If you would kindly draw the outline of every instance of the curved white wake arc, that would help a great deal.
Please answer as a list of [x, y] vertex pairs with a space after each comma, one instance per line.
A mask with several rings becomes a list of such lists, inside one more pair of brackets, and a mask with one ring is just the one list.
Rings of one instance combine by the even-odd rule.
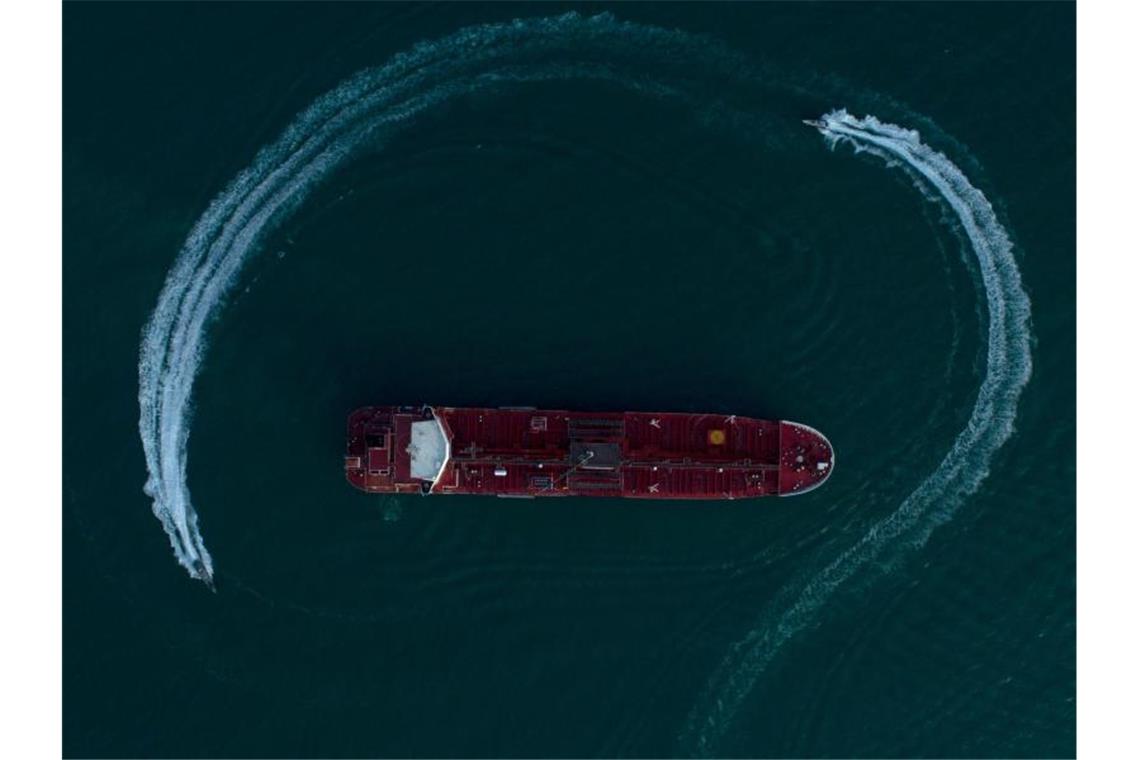
[[[206, 347], [206, 329], [246, 261], [269, 230], [300, 205], [314, 187], [364, 147], [377, 147], [420, 112], [457, 95], [508, 84], [571, 79], [603, 80], [649, 95], [684, 98], [681, 92], [646, 75], [623, 74], [621, 68], [635, 60], [653, 60], [660, 67], [680, 67], [687, 56], [703, 55], [710, 43], [679, 32], [619, 21], [608, 14], [587, 17], [570, 14], [469, 27], [436, 41], [418, 44], [381, 67], [362, 71], [315, 101], [212, 202], [192, 229], [166, 279], [153, 315], [143, 331], [139, 363], [139, 428], [148, 470], [145, 492], [153, 499], [153, 510], [169, 537], [177, 559], [191, 576], [211, 583], [214, 565], [200, 534], [186, 479], [192, 390]], [[712, 48], [731, 71], [736, 59], [719, 48]], [[615, 66], [609, 59], [616, 50], [630, 59]]]
[[935, 528], [949, 520], [965, 497], [975, 491], [988, 474], [990, 459], [1012, 434], [1019, 396], [1031, 374], [1030, 302], [1023, 288], [1010, 240], [989, 202], [949, 158], [921, 142], [919, 133], [869, 117], [859, 119], [840, 109], [808, 123], [820, 131], [833, 149], [842, 142], [906, 168], [924, 193], [933, 190], [955, 215], [976, 256], [989, 314], [986, 370], [971, 417], [936, 470], [913, 491], [891, 515], [871, 527], [865, 535], [812, 578], [784, 611], [769, 610], [745, 638], [735, 644], [714, 673], [690, 715], [681, 738], [699, 754], [715, 754], [715, 748], [759, 677], [785, 642], [813, 621], [835, 591], [857, 571], [883, 556], [884, 551], [920, 548]]

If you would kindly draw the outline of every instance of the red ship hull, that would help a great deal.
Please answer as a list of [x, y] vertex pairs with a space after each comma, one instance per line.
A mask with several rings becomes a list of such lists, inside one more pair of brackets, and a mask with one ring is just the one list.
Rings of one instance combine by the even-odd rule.
[[349, 415], [345, 475], [350, 484], [369, 493], [480, 494], [504, 497], [591, 496], [659, 499], [732, 499], [805, 493], [822, 485], [834, 468], [834, 451], [824, 435], [798, 423], [709, 414], [617, 412], [602, 413], [520, 408], [462, 408], [426, 407], [364, 407]]

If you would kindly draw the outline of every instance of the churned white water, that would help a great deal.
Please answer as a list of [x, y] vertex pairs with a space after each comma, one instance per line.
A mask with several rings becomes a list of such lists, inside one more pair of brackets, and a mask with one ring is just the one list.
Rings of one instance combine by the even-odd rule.
[[[322, 180], [363, 149], [378, 149], [393, 132], [426, 109], [456, 95], [510, 83], [578, 78], [614, 81], [649, 95], [668, 96], [670, 88], [640, 79], [626, 79], [603, 62], [573, 59], [575, 47], [605, 48], [636, 32], [647, 49], [676, 50], [681, 34], [623, 23], [606, 14], [588, 17], [573, 14], [467, 28], [440, 40], [418, 45], [381, 67], [356, 74], [302, 112], [277, 140], [260, 151], [255, 158], [206, 209], [189, 234], [172, 267], [141, 339], [139, 367], [140, 434], [149, 472], [144, 491], [153, 499], [153, 510], [170, 539], [177, 560], [193, 578], [211, 579], [214, 565], [203, 539], [187, 482], [187, 445], [191, 427], [192, 391], [207, 347], [206, 332], [249, 256], [256, 252], [265, 235], [291, 214]], [[538, 53], [542, 59], [520, 67]]]
[[[675, 61], [707, 43], [685, 34], [618, 21], [607, 15], [589, 17], [569, 15], [474, 27], [401, 53], [384, 66], [360, 72], [311, 104], [218, 195], [194, 225], [176, 258], [141, 338], [139, 365], [139, 430], [149, 472], [145, 487], [178, 561], [192, 577], [210, 580], [215, 568], [202, 536], [187, 481], [187, 449], [191, 428], [193, 388], [207, 350], [207, 333], [250, 256], [321, 182], [363, 150], [376, 150], [421, 112], [453, 96], [516, 83], [576, 79], [603, 80], [650, 96], [695, 101], [700, 98], [669, 78], [623, 70], [629, 59]], [[1029, 309], [1009, 237], [986, 198], [948, 157], [924, 144], [917, 132], [839, 110], [820, 117], [818, 128], [832, 149], [846, 144], [906, 170], [923, 192], [936, 197], [953, 214], [976, 259], [988, 311], [986, 367], [970, 419], [936, 469], [887, 516], [844, 551], [782, 597], [788, 603], [764, 612], [752, 630], [731, 648], [691, 710], [680, 740], [691, 752], [712, 753], [758, 679], [786, 641], [810, 624], [840, 586], [870, 563], [919, 547], [986, 478], [992, 456], [1011, 436], [1019, 397], [1031, 373]], [[626, 60], [608, 61], [605, 50], [622, 50]]]
[[1030, 302], [1024, 290], [1010, 239], [988, 200], [948, 157], [923, 143], [917, 131], [880, 121], [873, 116], [858, 118], [841, 109], [824, 114], [815, 125], [832, 149], [845, 144], [883, 159], [888, 165], [905, 168], [923, 192], [936, 195], [952, 213], [976, 257], [988, 310], [986, 369], [971, 416], [936, 469], [888, 516], [870, 527], [860, 539], [812, 576], [808, 582], [788, 595], [791, 603], [766, 611], [753, 629], [733, 646], [713, 675], [691, 712], [681, 738], [697, 754], [715, 754], [716, 747], [757, 680], [786, 642], [808, 625], [843, 583], [870, 563], [884, 560], [886, 552], [906, 552], [922, 546], [934, 530], [950, 519], [966, 497], [975, 491], [987, 476], [992, 455], [1013, 435], [1018, 399], [1031, 374]]

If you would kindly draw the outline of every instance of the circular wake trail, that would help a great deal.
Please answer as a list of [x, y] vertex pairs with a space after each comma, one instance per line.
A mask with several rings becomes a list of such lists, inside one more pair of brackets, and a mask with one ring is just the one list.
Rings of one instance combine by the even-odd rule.
[[690, 714], [681, 741], [699, 755], [716, 754], [716, 748], [755, 683], [786, 641], [810, 624], [839, 587], [859, 570], [884, 559], [885, 552], [901, 553], [921, 547], [936, 528], [949, 520], [966, 497], [975, 491], [987, 476], [992, 455], [1012, 436], [1019, 397], [1031, 374], [1030, 302], [1022, 286], [1010, 239], [987, 199], [949, 158], [921, 142], [919, 132], [882, 122], [872, 116], [860, 119], [838, 109], [808, 124], [817, 128], [833, 150], [839, 144], [851, 144], [857, 152], [867, 152], [908, 171], [921, 191], [935, 196], [951, 210], [977, 259], [988, 310], [986, 371], [970, 418], [939, 466], [893, 511], [794, 593], [786, 609], [768, 611], [746, 637], [736, 643], [714, 673]]
[[[607, 81], [650, 96], [693, 102], [694, 96], [686, 93], [685, 61], [704, 57], [717, 46], [684, 33], [618, 21], [608, 14], [586, 17], [571, 14], [465, 28], [440, 40], [419, 44], [381, 67], [360, 72], [318, 100], [298, 116], [279, 139], [259, 152], [252, 163], [214, 200], [193, 227], [167, 277], [152, 316], [143, 331], [139, 364], [139, 430], [149, 474], [144, 490], [153, 500], [153, 511], [167, 533], [177, 559], [191, 576], [212, 583], [213, 563], [202, 537], [187, 483], [187, 455], [193, 386], [205, 355], [207, 329], [234, 284], [245, 261], [276, 226], [293, 212], [321, 182], [363, 150], [376, 150], [421, 112], [454, 96], [518, 83], [576, 79]], [[656, 67], [681, 83], [679, 87], [664, 84], [653, 74]], [[721, 50], [719, 65], [732, 68], [735, 57]]]
[[[733, 122], [735, 111], [710, 97], [708, 82], [757, 81], [756, 72], [731, 51], [711, 41], [685, 33], [618, 21], [608, 14], [586, 17], [573, 14], [472, 27], [436, 41], [420, 44], [381, 67], [360, 72], [314, 102], [213, 201], [193, 227], [168, 274], [152, 316], [143, 331], [139, 363], [140, 434], [149, 474], [144, 488], [182, 566], [194, 577], [211, 583], [214, 565], [202, 537], [187, 482], [187, 444], [190, 435], [193, 386], [205, 356], [207, 331], [246, 262], [264, 240], [323, 181], [364, 150], [377, 150], [422, 112], [454, 96], [529, 82], [582, 79], [608, 82], [639, 93], [680, 101], [712, 121]], [[923, 192], [938, 197], [955, 215], [977, 258], [989, 312], [987, 368], [971, 418], [938, 468], [896, 510], [788, 598], [791, 606], [765, 614], [752, 632], [730, 650], [690, 714], [682, 738], [700, 752], [711, 752], [758, 678], [782, 644], [812, 621], [837, 587], [890, 548], [918, 547], [985, 478], [992, 455], [1011, 435], [1018, 397], [1030, 374], [1028, 307], [1009, 239], [986, 199], [948, 158], [924, 145], [916, 132], [836, 110], [815, 123], [832, 147], [845, 142], [907, 170]]]

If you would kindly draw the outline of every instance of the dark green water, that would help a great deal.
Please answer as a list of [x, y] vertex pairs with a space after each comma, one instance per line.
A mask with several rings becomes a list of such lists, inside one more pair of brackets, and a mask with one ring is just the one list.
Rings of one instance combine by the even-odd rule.
[[[261, 239], [207, 331], [208, 350], [194, 386], [187, 482], [219, 583], [214, 596], [181, 569], [142, 489], [148, 472], [139, 430], [139, 340], [181, 246], [212, 200], [315, 99], [354, 73], [467, 26], [605, 7], [545, 5], [65, 5], [64, 24], [64, 752], [70, 756], [667, 756], [1067, 756], [1075, 753], [1075, 65], [1073, 5], [1071, 4], [619, 5], [605, 22], [571, 22], [555, 45], [511, 41], [490, 82], [462, 65], [489, 41], [432, 48], [449, 94], [344, 162]], [[348, 488], [340, 472], [345, 413], [359, 404], [427, 403], [712, 411], [805, 421], [828, 433], [839, 459], [828, 486], [802, 498], [684, 505], [594, 500], [520, 501], [367, 497]], [[835, 151], [800, 121], [838, 107], [916, 129], [994, 203], [1031, 305], [1032, 378], [1009, 407], [1015, 430], [993, 453], [967, 451], [948, 485], [928, 483], [973, 413], [986, 374], [992, 297], [968, 238], [898, 170], [843, 146]]]

